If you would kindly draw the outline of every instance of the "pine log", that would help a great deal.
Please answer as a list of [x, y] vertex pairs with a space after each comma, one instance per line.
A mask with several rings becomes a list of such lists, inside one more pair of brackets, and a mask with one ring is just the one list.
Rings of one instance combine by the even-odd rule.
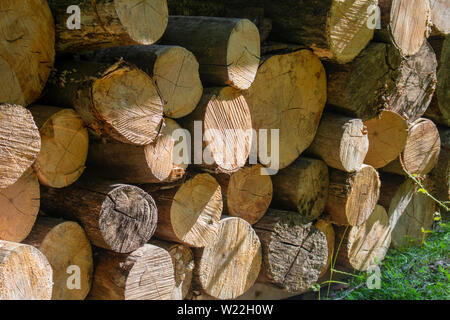
[[[49, 0], [56, 25], [56, 53], [77, 53], [88, 50], [131, 44], [140, 44], [149, 45], [158, 41], [166, 29], [168, 18], [167, 0], [98, 0], [94, 1], [84, 0]], [[79, 28], [68, 28], [69, 24], [74, 22], [73, 13], [67, 12], [71, 5], [79, 6], [81, 19]]]
[[[319, 59], [310, 50], [302, 50], [296, 52], [272, 56], [266, 59], [260, 66], [254, 83], [244, 94], [249, 106], [251, 113], [253, 128], [257, 131], [267, 129], [267, 147], [268, 157], [276, 157], [276, 152], [271, 153], [277, 146], [272, 146], [272, 134], [271, 129], [279, 130], [279, 170], [287, 167], [312, 143], [320, 121], [326, 100], [326, 79], [325, 70]], [[276, 160], [269, 163], [259, 154], [259, 159], [262, 164], [274, 166]]]
[[49, 82], [44, 102], [57, 106], [73, 106], [77, 111], [85, 123], [95, 135], [114, 139], [124, 143], [140, 145], [146, 145], [154, 141], [160, 130], [163, 119], [163, 105], [155, 85], [149, 76], [131, 64], [121, 61], [114, 64], [105, 64], [82, 61], [62, 61], [56, 65]]
[[318, 279], [319, 275], [326, 264], [328, 257], [327, 241], [325, 235], [314, 227], [313, 222], [294, 212], [282, 211], [271, 209], [254, 227], [261, 241], [263, 256], [263, 261], [258, 281], [284, 290], [289, 292], [296, 293], [310, 288]]
[[179, 45], [192, 52], [197, 58], [200, 65], [199, 71], [203, 84], [210, 86], [221, 86], [228, 85], [240, 89], [248, 89], [254, 80], [258, 67], [260, 52], [260, 39], [257, 27], [247, 19], [204, 17], [170, 16], [167, 30], [160, 43], [167, 45]]
[[430, 176], [433, 181], [435, 181], [435, 190], [434, 194], [439, 200], [444, 201], [450, 201], [450, 129], [446, 128], [440, 128], [439, 130], [441, 142], [441, 148], [439, 157], [438, 162], [434, 169], [431, 171]]
[[175, 286], [174, 271], [171, 257], [168, 251], [157, 246], [149, 244], [146, 244], [129, 254], [111, 252], [106, 250], [99, 250], [93, 281], [92, 289], [88, 297], [91, 300], [170, 300]]
[[340, 226], [336, 228], [336, 241], [335, 248], [339, 248], [336, 263], [345, 267], [361, 271], [365, 271], [371, 266], [380, 265], [384, 258], [389, 248], [391, 241], [391, 232], [388, 215], [385, 209], [381, 206], [377, 205], [366, 222], [359, 226], [350, 227]]
[[208, 174], [199, 174], [189, 179], [176, 188], [166, 189], [158, 189], [151, 185], [147, 185], [141, 186], [144, 190], [151, 194], [155, 201], [158, 208], [158, 225], [155, 236], [160, 239], [184, 244], [190, 247], [203, 247], [212, 241], [215, 237], [222, 212], [223, 205], [220, 186], [214, 178]]
[[323, 213], [327, 199], [329, 182], [328, 167], [323, 161], [304, 157], [299, 157], [292, 165], [282, 170], [276, 175], [272, 177], [274, 188], [274, 198], [271, 206], [281, 209], [298, 212], [303, 216], [314, 221]]
[[325, 275], [330, 268], [331, 266], [332, 260], [335, 256], [335, 241], [336, 237], [334, 228], [332, 223], [331, 222], [324, 219], [321, 219], [316, 222], [314, 226], [325, 235], [327, 242], [328, 253], [328, 257], [326, 265], [324, 266], [319, 276], [319, 278], [320, 278]]
[[381, 169], [384, 171], [401, 175], [406, 175], [405, 170], [412, 174], [422, 175], [426, 175], [436, 166], [439, 156], [441, 145], [438, 129], [432, 121], [427, 119], [421, 118], [410, 125], [406, 144], [404, 149], [398, 158]]
[[326, 162], [328, 166], [347, 172], [352, 172], [360, 169], [363, 163], [369, 148], [369, 143], [367, 130], [361, 119], [355, 119], [332, 113], [327, 112], [323, 116], [313, 142], [306, 153], [320, 158]]
[[38, 129], [30, 112], [26, 109], [18, 105], [4, 104], [0, 104], [0, 188], [6, 188], [15, 183], [33, 163], [36, 159], [40, 151], [41, 145], [41, 140]]
[[378, 173], [373, 167], [364, 164], [361, 169], [353, 173], [348, 173], [337, 170], [330, 170], [330, 181], [328, 199], [325, 208], [327, 213], [331, 215], [331, 220], [334, 224], [341, 225], [359, 226], [365, 222], [373, 211], [378, 201], [380, 192], [380, 181]]
[[32, 229], [39, 211], [40, 203], [40, 189], [38, 179], [34, 172], [30, 167], [22, 176], [18, 181], [6, 188], [0, 190], [0, 239], [15, 242], [21, 242], [26, 238]]
[[[25, 239], [24, 243], [35, 247], [43, 253], [49, 262], [53, 270], [53, 285], [52, 300], [84, 300], [89, 292], [91, 288], [93, 268], [93, 258], [91, 245], [83, 229], [77, 223], [46, 217], [40, 217], [37, 221], [30, 235]], [[79, 273], [75, 272], [70, 268], [74, 266], [78, 268]], [[79, 279], [74, 281], [70, 279], [72, 274]]]
[[416, 54], [424, 44], [430, 33], [431, 27], [431, 13], [430, 2], [426, 0], [379, 0], [378, 3], [380, 10], [380, 25], [381, 29], [377, 30], [376, 35], [377, 39], [390, 43], [398, 47], [403, 56], [410, 56]]
[[405, 178], [407, 177], [382, 172], [380, 175], [381, 185], [379, 204], [383, 206], [388, 213], [389, 221], [391, 228], [396, 225], [398, 220], [403, 213], [410, 202], [418, 187], [411, 179]]
[[232, 175], [222, 174], [215, 176], [221, 187], [224, 205], [224, 214], [241, 218], [245, 220], [252, 225], [259, 221], [266, 212], [272, 200], [273, 190], [272, 180], [267, 171], [262, 165], [258, 164], [250, 166], [244, 167]]
[[382, 110], [378, 116], [363, 123], [367, 129], [369, 142], [369, 148], [364, 163], [370, 165], [376, 169], [383, 167], [397, 158], [404, 149], [407, 141], [408, 131], [408, 124], [405, 119], [395, 112], [386, 110]]
[[224, 300], [236, 298], [245, 293], [254, 283], [258, 276], [261, 265], [261, 243], [251, 225], [241, 218], [233, 217], [229, 217], [220, 221], [218, 228], [216, 237], [202, 249], [198, 249], [194, 250], [195, 261], [194, 278], [194, 285], [210, 297]]
[[52, 296], [52, 268], [44, 255], [38, 250], [32, 246], [0, 240], [0, 300], [50, 300]]
[[383, 109], [394, 111], [405, 117], [410, 123], [416, 120], [424, 114], [429, 105], [436, 86], [436, 76], [437, 60], [431, 47], [427, 42], [422, 46], [419, 52], [409, 58], [402, 58], [400, 52], [393, 45], [382, 43], [371, 43], [352, 63], [345, 65], [327, 64], [328, 84], [328, 103], [341, 112], [360, 118], [365, 121], [374, 118]]
[[192, 138], [192, 153], [191, 162], [204, 168], [214, 172], [231, 173], [235, 172], [245, 165], [250, 153], [252, 140], [252, 122], [249, 107], [241, 92], [230, 87], [222, 88], [209, 88], [205, 90], [202, 98], [199, 104], [193, 113], [180, 120], [180, 125], [188, 130]]
[[192, 251], [189, 247], [179, 244], [156, 240], [154, 240], [150, 243], [160, 247], [168, 251], [171, 257], [173, 265], [175, 277], [175, 285], [174, 290], [171, 297], [172, 300], [181, 300], [185, 299], [191, 287], [192, 280], [194, 267], [194, 256]]
[[75, 182], [81, 175], [84, 171], [88, 150], [89, 143], [88, 132], [80, 116], [72, 109], [65, 109], [49, 106], [33, 105], [30, 110], [33, 116], [35, 122], [39, 129], [41, 137], [41, 150], [33, 166], [41, 184], [51, 187], [58, 188], [66, 187]]
[[203, 89], [199, 74], [199, 65], [194, 55], [184, 48], [177, 46], [171, 46], [153, 45], [151, 46], [126, 46], [109, 48], [93, 52], [85, 56], [88, 60], [93, 60], [97, 62], [104, 62], [113, 63], [121, 58], [128, 62], [133, 64], [148, 74], [154, 81], [164, 105], [164, 112], [165, 116], [173, 118], [180, 118], [186, 116], [194, 110], [198, 103], [202, 95]]
[[432, 35], [445, 35], [450, 34], [450, 3], [446, 0], [429, 0], [430, 2], [431, 13], [432, 31]]
[[60, 217], [79, 222], [85, 230], [89, 239], [93, 245], [120, 253], [128, 253], [138, 248], [147, 242], [153, 236], [157, 222], [157, 209], [153, 198], [141, 189], [135, 186], [120, 184], [111, 184], [110, 182], [101, 180], [89, 174], [84, 174], [77, 182], [66, 188], [58, 189], [42, 187], [41, 198], [42, 210], [48, 215]]
[[0, 6], [0, 84], [0, 103], [7, 102], [27, 106], [39, 98], [52, 69], [55, 57], [55, 31], [54, 22], [46, 0], [26, 0], [22, 1], [10, 0], [2, 0]]

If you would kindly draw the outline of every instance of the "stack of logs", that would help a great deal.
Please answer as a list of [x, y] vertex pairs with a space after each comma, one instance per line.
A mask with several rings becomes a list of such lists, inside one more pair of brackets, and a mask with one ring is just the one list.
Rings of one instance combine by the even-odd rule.
[[[274, 299], [297, 295], [326, 278], [330, 267], [364, 271], [383, 260], [388, 248], [422, 243], [424, 230], [432, 229], [436, 205], [410, 177], [414, 176], [441, 201], [449, 201], [450, 185], [450, 75], [449, 2], [445, 0], [334, 0], [330, 1], [220, 0], [21, 0], [0, 1], [0, 271], [0, 299]], [[255, 141], [262, 141], [269, 129], [268, 146], [259, 145], [259, 153], [255, 153]], [[77, 11], [67, 8], [77, 4], [81, 19], [77, 19]], [[274, 164], [281, 169], [276, 174], [268, 168]], [[380, 7], [380, 19], [376, 19], [375, 5]]]

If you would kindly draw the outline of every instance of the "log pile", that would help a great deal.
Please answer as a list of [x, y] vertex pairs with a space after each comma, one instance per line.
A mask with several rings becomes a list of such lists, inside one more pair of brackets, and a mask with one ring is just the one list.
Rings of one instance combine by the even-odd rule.
[[334, 0], [324, 1], [226, 0], [70, 0], [3, 0], [0, 4], [0, 138], [0, 299], [118, 300], [284, 299], [307, 291], [327, 277], [331, 268], [364, 271], [382, 262], [389, 248], [421, 244], [434, 222], [436, 204], [426, 191], [445, 204], [450, 195], [449, 73], [448, 2], [437, 0]]

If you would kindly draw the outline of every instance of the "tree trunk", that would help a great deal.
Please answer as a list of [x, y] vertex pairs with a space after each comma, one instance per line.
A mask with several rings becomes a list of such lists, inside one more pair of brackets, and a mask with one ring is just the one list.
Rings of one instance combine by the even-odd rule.
[[[157, 42], [166, 29], [168, 18], [167, 0], [98, 0], [94, 1], [84, 0], [49, 0], [56, 25], [56, 49], [58, 53], [77, 53], [88, 50], [131, 44], [140, 44], [149, 45]], [[73, 17], [74, 13], [67, 13], [68, 7], [76, 4], [80, 10], [81, 19], [79, 28], [72, 27], [75, 21]]]
[[194, 252], [195, 259], [194, 280], [194, 285], [206, 294], [213, 298], [225, 300], [234, 299], [245, 293], [254, 283], [258, 276], [261, 265], [261, 243], [251, 225], [241, 218], [231, 217], [220, 221], [218, 228], [216, 237], [202, 249], [196, 249]]
[[191, 287], [192, 280], [194, 267], [194, 256], [192, 251], [189, 247], [179, 244], [155, 240], [151, 242], [151, 243], [160, 247], [168, 251], [172, 259], [175, 277], [175, 287], [171, 297], [172, 300], [184, 300], [186, 297]]
[[350, 227], [340, 226], [336, 228], [336, 241], [335, 248], [339, 248], [337, 255], [337, 264], [360, 271], [366, 271], [371, 266], [380, 265], [384, 258], [389, 248], [391, 241], [391, 232], [388, 215], [385, 209], [381, 206], [377, 205], [366, 222], [359, 226]]
[[218, 225], [222, 211], [223, 206], [220, 187], [216, 180], [208, 174], [199, 174], [185, 182], [179, 187], [166, 190], [162, 189], [158, 190], [149, 184], [142, 187], [152, 195], [158, 208], [158, 225], [155, 236], [160, 239], [184, 244], [190, 247], [203, 247], [212, 241], [216, 235]]
[[129, 254], [121, 254], [99, 249], [93, 282], [92, 289], [88, 297], [91, 300], [170, 300], [175, 286], [174, 271], [171, 257], [168, 251], [155, 245], [146, 244]]
[[412, 123], [409, 129], [406, 145], [404, 149], [398, 158], [381, 169], [384, 171], [401, 175], [406, 175], [405, 170], [412, 174], [422, 175], [426, 175], [436, 166], [438, 159], [441, 146], [441, 143], [438, 130], [434, 123], [430, 120], [422, 118]]
[[280, 211], [271, 209], [254, 227], [261, 241], [263, 254], [263, 261], [261, 271], [258, 278], [258, 282], [269, 284], [283, 290], [294, 293], [309, 289], [317, 282], [319, 275], [326, 264], [328, 256], [327, 242], [324, 234], [313, 226], [313, 222], [301, 216], [295, 212]]
[[447, 0], [430, 0], [431, 13], [432, 31], [433, 35], [445, 35], [450, 34], [450, 6]]
[[39, 211], [40, 203], [40, 189], [38, 179], [34, 172], [30, 167], [17, 182], [4, 189], [0, 189], [0, 239], [15, 242], [20, 242], [24, 240], [31, 231]]
[[430, 176], [435, 183], [435, 195], [439, 200], [444, 201], [450, 201], [450, 129], [446, 128], [440, 128], [439, 130], [441, 142], [441, 149], [439, 157], [437, 164], [433, 170], [431, 171]]
[[3, 0], [0, 5], [1, 18], [0, 23], [0, 84], [0, 102], [7, 102], [27, 106], [39, 98], [52, 69], [55, 57], [55, 25], [46, 0], [29, 0], [25, 1]]
[[376, 38], [394, 45], [398, 48], [403, 56], [410, 56], [417, 53], [428, 38], [431, 27], [431, 15], [430, 2], [426, 0], [379, 0], [379, 5], [381, 17], [381, 29], [377, 31]]
[[33, 166], [41, 184], [51, 187], [58, 188], [67, 187], [76, 181], [84, 171], [88, 151], [89, 143], [88, 132], [80, 116], [73, 110], [47, 106], [33, 105], [30, 110], [36, 123], [39, 128], [41, 137], [41, 150]]
[[43, 254], [38, 250], [32, 246], [0, 240], [0, 300], [50, 300], [52, 296], [52, 269], [49, 263]]
[[165, 116], [173, 118], [181, 118], [191, 113], [197, 105], [202, 95], [203, 89], [199, 74], [199, 65], [194, 55], [184, 48], [176, 46], [168, 46], [154, 45], [152, 46], [128, 46], [109, 48], [93, 52], [85, 56], [88, 60], [93, 60], [97, 62], [104, 62], [113, 63], [121, 58], [128, 62], [132, 63], [145, 72], [153, 79], [163, 102]]
[[376, 169], [383, 167], [397, 158], [404, 149], [407, 141], [408, 131], [408, 124], [405, 119], [395, 112], [391, 111], [383, 110], [378, 116], [363, 123], [367, 129], [369, 141], [369, 148], [364, 163], [370, 165]]
[[100, 64], [92, 62], [69, 61], [59, 63], [55, 66], [56, 70], [50, 79], [45, 99], [46, 103], [58, 106], [73, 106], [78, 112], [83, 120], [94, 134], [104, 137], [109, 137], [124, 143], [139, 145], [146, 145], [154, 141], [160, 131], [163, 118], [163, 105], [152, 79], [146, 74], [134, 66], [122, 61], [113, 64]]
[[131, 185], [115, 184], [100, 180], [91, 175], [84, 174], [82, 178], [70, 187], [62, 189], [57, 189], [42, 187], [41, 198], [42, 210], [49, 215], [62, 216], [67, 219], [78, 221], [84, 228], [90, 241], [96, 246], [121, 253], [128, 253], [140, 247], [151, 238], [155, 230], [157, 222], [157, 209], [152, 197], [139, 188]]
[[328, 168], [323, 161], [304, 157], [300, 157], [290, 166], [282, 170], [276, 175], [272, 177], [274, 188], [274, 199], [271, 206], [278, 208], [291, 211], [296, 211], [308, 219], [315, 220], [323, 213], [327, 199], [329, 182]]
[[167, 30], [160, 43], [167, 45], [178, 45], [192, 52], [197, 58], [200, 65], [200, 74], [203, 83], [209, 86], [220, 86], [229, 85], [238, 89], [248, 89], [254, 80], [258, 67], [260, 52], [260, 39], [258, 30], [252, 22], [246, 19], [203, 17], [170, 16]]
[[369, 142], [366, 128], [361, 119], [353, 119], [341, 115], [330, 113], [325, 113], [322, 118], [316, 135], [313, 142], [307, 151], [308, 154], [319, 157], [326, 162], [328, 166], [347, 172], [351, 172], [359, 170], [363, 164], [365, 158], [369, 148]]
[[359, 226], [365, 222], [373, 211], [378, 201], [380, 192], [380, 180], [377, 171], [372, 167], [364, 164], [361, 169], [354, 173], [347, 173], [336, 170], [331, 170], [330, 175], [330, 182], [328, 198], [326, 205], [326, 212], [330, 214], [331, 220], [334, 224], [341, 225]]
[[316, 221], [314, 227], [326, 235], [325, 236], [327, 241], [328, 255], [327, 263], [320, 273], [319, 278], [320, 278], [325, 275], [330, 268], [331, 267], [332, 259], [335, 258], [335, 231], [331, 222], [323, 219]]
[[4, 104], [0, 104], [0, 188], [6, 188], [15, 183], [34, 162], [39, 154], [41, 147], [41, 140], [38, 129], [30, 112], [26, 109], [18, 105]]
[[424, 114], [429, 105], [436, 86], [436, 70], [437, 64], [435, 55], [429, 44], [425, 43], [417, 54], [407, 58], [402, 58], [400, 52], [392, 45], [381, 43], [372, 43], [351, 63], [346, 65], [326, 64], [328, 77], [328, 103], [340, 111], [352, 116], [360, 118], [365, 121], [374, 118], [383, 109], [394, 111], [405, 117], [410, 123], [416, 120]]
[[215, 176], [221, 187], [223, 198], [225, 204], [224, 209], [224, 214], [244, 219], [252, 225], [259, 221], [266, 212], [272, 200], [273, 190], [272, 180], [267, 171], [262, 165], [258, 164], [246, 167], [244, 167], [232, 175], [222, 174]]
[[53, 270], [53, 285], [52, 300], [84, 300], [89, 292], [91, 288], [93, 268], [93, 258], [91, 245], [83, 229], [77, 223], [45, 217], [40, 217], [29, 236], [25, 239], [24, 243], [35, 247], [43, 253], [49, 262]]
[[[180, 124], [190, 132], [192, 139], [192, 163], [215, 172], [230, 173], [235, 172], [245, 165], [250, 153], [252, 138], [252, 127], [250, 111], [246, 101], [241, 92], [229, 87], [223, 88], [210, 88], [205, 91], [203, 96], [195, 111], [188, 116], [180, 120]], [[184, 154], [189, 153], [187, 149]]]
[[[259, 160], [264, 165], [282, 169], [290, 165], [312, 143], [320, 121], [326, 100], [326, 76], [322, 63], [310, 50], [302, 50], [296, 52], [272, 56], [263, 61], [259, 69], [254, 83], [244, 94], [250, 108], [253, 126], [256, 131], [267, 129], [267, 151], [268, 155], [262, 155], [259, 151]], [[279, 161], [269, 161], [266, 157], [276, 158], [278, 142], [275, 146], [271, 142], [275, 133], [271, 129], [279, 130]], [[259, 139], [263, 137], [263, 132], [259, 132]]]

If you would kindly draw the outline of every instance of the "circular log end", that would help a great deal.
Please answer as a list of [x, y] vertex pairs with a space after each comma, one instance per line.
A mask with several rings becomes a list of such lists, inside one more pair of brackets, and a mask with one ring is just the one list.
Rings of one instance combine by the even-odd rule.
[[188, 161], [186, 161], [184, 153], [180, 150], [188, 150], [188, 138], [185, 131], [182, 128], [177, 122], [169, 118], [165, 118], [165, 126], [161, 132], [163, 136], [170, 136], [171, 138], [170, 143], [171, 157], [170, 161], [172, 165], [171, 168], [171, 172], [164, 182], [174, 182], [181, 179], [185, 175], [188, 165]]
[[103, 238], [110, 250], [121, 253], [126, 253], [135, 250], [147, 242], [153, 235], [156, 229], [157, 217], [157, 210], [156, 205], [152, 197], [141, 189], [137, 187], [129, 185], [116, 185], [114, 189], [108, 193], [107, 197], [102, 205], [99, 222], [99, 227], [102, 233]]
[[361, 169], [370, 146], [367, 130], [361, 119], [350, 119], [344, 126], [344, 130], [340, 144], [339, 155], [341, 166], [347, 172], [353, 172]]

